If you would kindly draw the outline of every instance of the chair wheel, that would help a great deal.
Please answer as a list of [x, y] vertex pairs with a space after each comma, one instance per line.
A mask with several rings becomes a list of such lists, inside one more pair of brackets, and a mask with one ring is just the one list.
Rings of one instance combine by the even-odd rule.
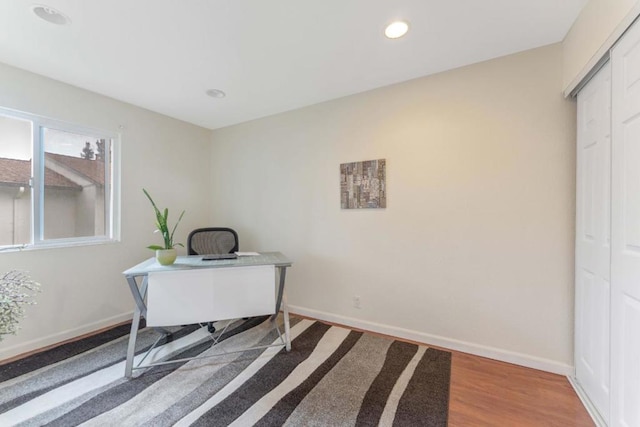
[[208, 322], [207, 325], [208, 332], [212, 334], [216, 331], [215, 327], [214, 327], [212, 322]]

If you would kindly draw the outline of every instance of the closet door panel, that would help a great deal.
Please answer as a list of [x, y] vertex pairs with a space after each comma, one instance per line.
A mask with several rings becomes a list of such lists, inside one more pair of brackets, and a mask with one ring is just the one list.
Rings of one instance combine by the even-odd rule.
[[612, 294], [611, 317], [612, 343], [611, 378], [612, 426], [640, 426], [640, 26], [636, 25], [630, 28], [612, 51], [613, 107], [612, 114], [612, 169], [612, 257], [611, 262]]
[[604, 420], [609, 418], [609, 350], [610, 334], [609, 330], [610, 280], [610, 176], [611, 150], [610, 93], [611, 82], [610, 67], [607, 63], [578, 94], [577, 193], [576, 240], [576, 337], [575, 354], [576, 378]]

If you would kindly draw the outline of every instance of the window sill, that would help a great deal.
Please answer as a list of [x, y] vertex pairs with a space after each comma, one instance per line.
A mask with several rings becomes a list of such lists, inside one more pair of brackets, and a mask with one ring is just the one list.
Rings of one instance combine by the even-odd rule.
[[0, 254], [4, 253], [23, 252], [27, 252], [48, 249], [53, 249], [68, 248], [101, 245], [106, 245], [120, 243], [120, 240], [112, 239], [105, 239], [101, 240], [68, 241], [63, 242], [61, 241], [47, 243], [33, 244], [10, 246], [0, 247]]

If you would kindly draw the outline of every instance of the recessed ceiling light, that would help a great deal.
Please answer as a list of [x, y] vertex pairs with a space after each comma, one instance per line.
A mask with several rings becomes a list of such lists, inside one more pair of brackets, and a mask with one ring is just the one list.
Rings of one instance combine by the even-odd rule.
[[224, 91], [216, 89], [210, 89], [205, 92], [208, 96], [215, 98], [222, 98], [226, 97], [226, 93]]
[[59, 11], [55, 9], [45, 5], [33, 5], [31, 8], [35, 15], [44, 20], [50, 23], [58, 25], [67, 25], [71, 23], [71, 20], [65, 15]]
[[385, 36], [391, 39], [395, 39], [399, 38], [403, 36], [407, 33], [409, 26], [406, 21], [395, 21], [387, 26], [385, 30]]

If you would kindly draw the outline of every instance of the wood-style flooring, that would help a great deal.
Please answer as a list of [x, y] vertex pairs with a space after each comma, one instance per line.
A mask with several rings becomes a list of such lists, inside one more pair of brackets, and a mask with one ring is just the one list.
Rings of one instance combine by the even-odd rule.
[[[479, 427], [483, 426], [518, 427], [578, 427], [595, 425], [570, 384], [566, 377], [442, 348], [452, 352], [452, 362], [449, 416], [449, 427]], [[39, 352], [35, 351], [2, 361], [0, 365]], [[93, 334], [87, 334], [70, 341], [83, 338]]]
[[[448, 427], [594, 427], [594, 423], [566, 377], [559, 375], [433, 346], [433, 347], [452, 352], [451, 382]], [[419, 344], [425, 344], [406, 340], [402, 340]], [[339, 326], [350, 327], [345, 325], [335, 324]], [[400, 338], [386, 336], [400, 340]]]
[[519, 427], [538, 426], [552, 427], [595, 426], [593, 422], [566, 377], [463, 353], [452, 352], [452, 363], [449, 417], [449, 427], [476, 426], [515, 426]]

